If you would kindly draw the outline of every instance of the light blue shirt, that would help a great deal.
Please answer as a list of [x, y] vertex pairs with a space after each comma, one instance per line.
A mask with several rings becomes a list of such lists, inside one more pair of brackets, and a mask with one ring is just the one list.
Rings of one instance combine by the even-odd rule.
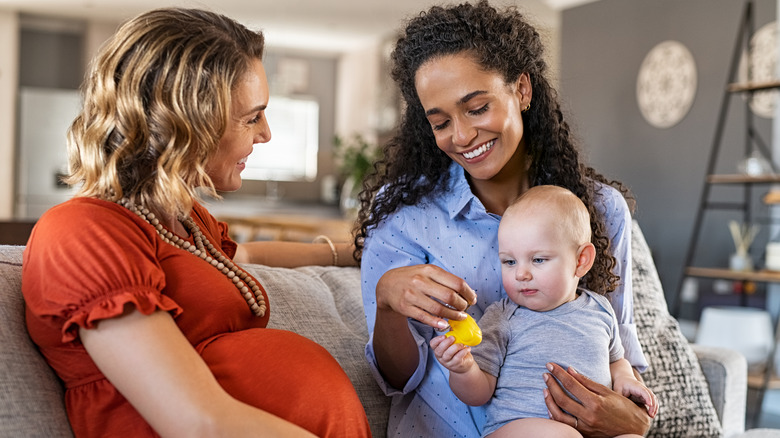
[[[471, 191], [461, 166], [454, 163], [450, 166], [450, 181], [444, 192], [416, 205], [402, 207], [369, 232], [362, 255], [361, 274], [363, 300], [370, 338], [366, 347], [366, 357], [380, 386], [387, 395], [393, 397], [388, 426], [388, 437], [479, 437], [485, 421], [484, 407], [471, 407], [461, 402], [452, 392], [448, 384], [449, 371], [438, 362], [429, 347], [429, 341], [438, 334], [433, 328], [410, 319], [409, 327], [419, 349], [419, 364], [404, 388], [393, 388], [382, 376], [378, 370], [373, 349], [373, 335], [376, 312], [375, 290], [379, 278], [390, 269], [421, 264], [436, 265], [464, 279], [477, 294], [477, 303], [467, 310], [478, 322], [487, 306], [507, 296], [502, 285], [497, 236], [500, 216], [488, 213], [480, 201]], [[621, 285], [608, 296], [619, 323], [620, 335], [628, 361], [641, 371], [647, 367], [633, 321], [633, 305], [631, 289], [631, 217], [626, 203], [619, 191], [604, 184], [599, 191], [598, 206], [604, 214], [613, 254], [617, 261], [616, 272], [621, 278]]]

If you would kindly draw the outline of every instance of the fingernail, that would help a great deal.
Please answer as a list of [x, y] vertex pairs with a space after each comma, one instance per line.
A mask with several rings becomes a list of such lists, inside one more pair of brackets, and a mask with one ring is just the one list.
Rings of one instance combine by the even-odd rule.
[[547, 382], [549, 378], [549, 375], [545, 373], [544, 375], [543, 373], [543, 378], [545, 382]]
[[462, 319], [466, 319], [468, 315], [465, 313], [460, 311], [459, 316]]
[[546, 366], [546, 367], [549, 371], [553, 371], [553, 367], [552, 364], [548, 363]]
[[443, 330], [448, 328], [448, 323], [444, 322], [446, 321], [439, 320], [437, 323], [437, 325], [439, 328], [439, 329]]
[[571, 367], [570, 368], [571, 372], [574, 374], [579, 374], [575, 368]]

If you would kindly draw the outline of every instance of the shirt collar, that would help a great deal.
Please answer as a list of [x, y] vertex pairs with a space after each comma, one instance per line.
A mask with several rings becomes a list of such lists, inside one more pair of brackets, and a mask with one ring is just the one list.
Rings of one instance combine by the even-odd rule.
[[447, 198], [447, 209], [451, 219], [455, 219], [458, 215], [462, 215], [467, 218], [474, 218], [474, 215], [484, 215], [488, 214], [481, 201], [474, 195], [466, 178], [464, 168], [452, 161], [449, 168], [449, 180], [447, 190], [452, 195]]

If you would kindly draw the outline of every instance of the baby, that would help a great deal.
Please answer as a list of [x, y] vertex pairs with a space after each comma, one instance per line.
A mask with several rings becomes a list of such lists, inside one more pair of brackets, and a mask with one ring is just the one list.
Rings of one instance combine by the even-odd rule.
[[579, 281], [590, 269], [595, 257], [595, 248], [591, 241], [590, 213], [580, 199], [570, 191], [556, 186], [536, 186], [527, 191], [505, 211], [498, 230], [499, 256], [502, 267], [502, 278], [507, 297], [489, 306], [479, 322], [483, 335], [482, 344], [469, 348], [450, 337], [438, 336], [430, 342], [437, 358], [450, 372], [449, 382], [454, 393], [465, 403], [476, 406], [490, 402], [486, 408], [487, 420], [483, 434], [492, 438], [507, 436], [533, 436], [580, 437], [576, 417], [571, 425], [551, 420], [543, 398], [543, 375], [547, 372], [546, 363], [555, 362], [566, 368], [570, 367], [619, 393], [642, 400], [652, 418], [659, 409], [655, 395], [636, 378], [628, 361], [623, 358], [624, 351], [619, 338], [617, 320], [606, 296], [578, 287]]

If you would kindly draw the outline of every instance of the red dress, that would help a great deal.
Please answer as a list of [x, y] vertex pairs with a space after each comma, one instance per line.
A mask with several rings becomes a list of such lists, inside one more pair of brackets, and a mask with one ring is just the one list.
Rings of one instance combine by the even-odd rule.
[[[97, 321], [122, 314], [124, 305], [130, 303], [146, 315], [160, 308], [173, 315], [178, 326], [207, 364], [225, 390], [236, 398], [301, 426], [320, 436], [370, 436], [370, 431], [364, 410], [347, 376], [328, 352], [316, 343], [291, 332], [265, 328], [274, 303], [269, 303], [265, 317], [256, 317], [231, 281], [219, 271], [198, 257], [162, 241], [153, 227], [130, 211], [116, 204], [90, 198], [75, 198], [51, 209], [38, 220], [24, 253], [22, 288], [26, 304], [26, 319], [30, 336], [66, 386], [65, 400], [71, 425], [77, 437], [158, 436], [141, 416], [101, 373], [79, 341], [79, 327], [94, 328]], [[232, 259], [237, 244], [227, 236], [227, 226], [210, 215], [205, 208], [196, 204], [190, 214], [208, 240]]]

